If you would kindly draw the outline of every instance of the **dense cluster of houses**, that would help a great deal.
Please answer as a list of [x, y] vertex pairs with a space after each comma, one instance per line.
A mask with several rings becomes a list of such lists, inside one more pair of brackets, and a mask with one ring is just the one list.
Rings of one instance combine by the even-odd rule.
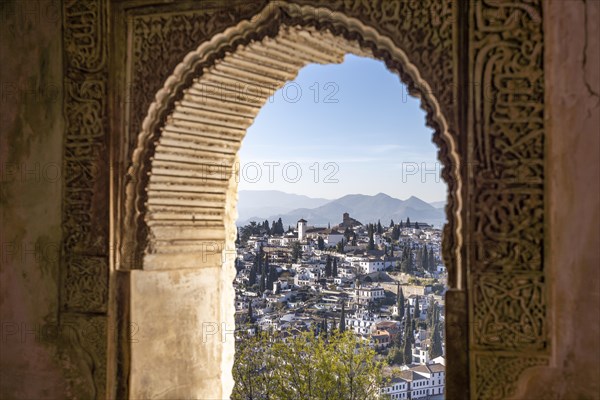
[[[381, 390], [382, 395], [391, 399], [418, 398], [443, 394], [444, 380], [444, 365], [443, 356], [432, 359], [429, 354], [431, 333], [427, 328], [428, 308], [434, 304], [442, 321], [444, 317], [444, 293], [446, 273], [440, 259], [441, 231], [425, 224], [407, 222], [400, 228], [392, 222], [388, 227], [367, 227], [344, 213], [342, 223], [331, 228], [310, 227], [302, 218], [295, 227], [282, 234], [272, 235], [266, 232], [249, 236], [245, 242], [238, 244], [236, 266], [238, 272], [234, 284], [236, 291], [236, 320], [240, 335], [255, 334], [258, 330], [276, 332], [283, 337], [306, 331], [340, 329], [350, 330], [375, 349], [380, 357], [385, 357], [404, 329], [398, 313], [417, 315], [412, 348], [412, 360], [401, 365], [393, 365], [391, 379]], [[412, 267], [409, 273], [403, 271], [407, 248], [413, 264], [419, 264], [411, 255], [420, 253], [424, 247], [434, 256], [426, 268]], [[405, 302], [400, 311], [398, 299], [401, 292]]]

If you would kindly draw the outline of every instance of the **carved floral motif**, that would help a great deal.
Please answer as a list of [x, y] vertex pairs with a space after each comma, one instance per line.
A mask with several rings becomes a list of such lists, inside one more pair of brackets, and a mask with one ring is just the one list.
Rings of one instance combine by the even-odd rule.
[[547, 358], [511, 356], [489, 355], [475, 355], [472, 366], [476, 372], [477, 389], [471, 398], [478, 399], [500, 399], [509, 398], [515, 392], [519, 376], [527, 369], [533, 367], [547, 364]]
[[[456, 232], [461, 229], [470, 232], [468, 288], [470, 341], [476, 352], [471, 355], [472, 398], [502, 398], [512, 395], [514, 383], [524, 369], [547, 362], [548, 336], [545, 270], [543, 265], [544, 205], [544, 118], [542, 0], [454, 2], [450, 0], [336, 0], [327, 3], [327, 11], [355, 18], [393, 41], [404, 52], [430, 86], [448, 124], [448, 129], [453, 136], [469, 135], [468, 149], [462, 149], [461, 162], [469, 162], [468, 199], [464, 199], [471, 219], [459, 228], [454, 214], [459, 213], [458, 180], [454, 170], [457, 160], [451, 159], [447, 143], [441, 138], [431, 105], [423, 101], [429, 123], [437, 132], [433, 139], [440, 148], [444, 179], [449, 183], [448, 222], [444, 229], [444, 259], [452, 273], [460, 246]], [[64, 50], [65, 54], [64, 105], [65, 118], [63, 231], [65, 257], [62, 287], [63, 311], [86, 313], [105, 313], [108, 288], [108, 141], [107, 0], [65, 0], [64, 5]], [[208, 7], [167, 10], [170, 6], [136, 7], [127, 10], [132, 42], [128, 58], [132, 80], [123, 95], [132, 101], [128, 117], [129, 140], [121, 144], [130, 161], [141, 124], [156, 93], [184, 57], [202, 43], [260, 11], [267, 3], [257, 1], [221, 8], [213, 3]], [[275, 34], [279, 24], [296, 24], [325, 29], [360, 43], [400, 75], [413, 94], [424, 94], [397, 60], [349, 26], [340, 26], [321, 9], [320, 14], [298, 16], [293, 10], [279, 14], [261, 35]], [[89, 371], [99, 387], [96, 396], [102, 396], [106, 373], [105, 328], [101, 328], [92, 345], [79, 346], [90, 356]], [[469, 26], [469, 82], [458, 82], [457, 11], [468, 6]], [[474, 120], [467, 132], [458, 132], [456, 117], [461, 106], [454, 100], [459, 84], [469, 84], [469, 104]], [[297, 4], [323, 7], [322, 1], [300, 0], [284, 4]], [[97, 315], [94, 324], [105, 327], [106, 317]], [[134, 210], [143, 213], [143, 195]], [[85, 330], [88, 323], [72, 320]], [[134, 178], [144, 185], [144, 175]], [[277, 1], [267, 7], [280, 8]], [[513, 355], [497, 355], [499, 350]]]
[[[470, 341], [473, 348], [481, 349], [472, 368], [473, 395], [477, 398], [503, 398], [513, 394], [517, 377], [527, 367], [547, 363], [548, 340], [546, 286], [543, 261], [544, 215], [544, 109], [542, 7], [541, 0], [527, 0], [512, 2], [478, 0], [471, 3], [470, 45], [473, 56], [470, 65], [472, 104], [474, 119], [472, 142], [470, 209], [473, 241], [470, 272]], [[499, 357], [497, 351], [513, 352], [514, 357]]]

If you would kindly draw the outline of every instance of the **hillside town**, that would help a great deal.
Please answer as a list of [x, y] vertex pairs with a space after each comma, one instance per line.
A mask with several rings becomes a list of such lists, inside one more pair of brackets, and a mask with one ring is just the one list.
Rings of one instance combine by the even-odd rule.
[[446, 270], [441, 259], [441, 231], [427, 224], [411, 220], [369, 223], [363, 224], [344, 212], [339, 223], [325, 227], [310, 226], [309, 221], [300, 218], [295, 227], [284, 227], [281, 220], [261, 223], [252, 222], [238, 229], [235, 288], [236, 292], [236, 340], [266, 332], [284, 339], [309, 331], [319, 335], [334, 331], [349, 331], [376, 352], [376, 358], [386, 363], [382, 373], [386, 378], [379, 390], [381, 398], [398, 399], [443, 399], [445, 370], [444, 301]]

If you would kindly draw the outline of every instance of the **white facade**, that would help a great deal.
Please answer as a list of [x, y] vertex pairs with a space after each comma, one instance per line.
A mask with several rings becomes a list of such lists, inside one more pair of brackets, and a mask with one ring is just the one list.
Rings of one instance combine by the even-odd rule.
[[387, 396], [392, 399], [417, 399], [428, 398], [435, 395], [442, 395], [444, 392], [445, 368], [442, 364], [432, 364], [419, 366], [405, 370], [401, 374], [401, 376], [392, 378], [390, 383], [380, 389], [380, 394]]
[[347, 316], [346, 319], [346, 329], [352, 329], [353, 332], [358, 335], [366, 335], [370, 333], [373, 325], [383, 320], [379, 317], [366, 312], [357, 312], [356, 314]]
[[401, 378], [392, 378], [392, 379], [389, 385], [381, 388], [380, 393], [382, 395], [387, 395], [391, 399], [395, 400], [398, 399], [407, 399], [408, 393], [408, 382]]
[[381, 260], [365, 259], [361, 259], [358, 263], [357, 267], [361, 273], [365, 274], [369, 274], [373, 272], [384, 271], [386, 267], [386, 263]]
[[423, 365], [427, 364], [430, 360], [429, 355], [429, 353], [426, 347], [417, 346], [413, 346], [412, 349], [412, 353], [413, 363], [415, 363]]
[[376, 300], [385, 298], [384, 289], [379, 286], [363, 286], [355, 290], [355, 295], [356, 299], [359, 304], [366, 304]]
[[304, 241], [306, 237], [306, 227], [307, 221], [303, 219], [302, 219], [297, 222], [298, 239], [300, 241]]
[[294, 284], [298, 286], [308, 286], [314, 283], [314, 278], [308, 272], [304, 271], [297, 273], [294, 277]]

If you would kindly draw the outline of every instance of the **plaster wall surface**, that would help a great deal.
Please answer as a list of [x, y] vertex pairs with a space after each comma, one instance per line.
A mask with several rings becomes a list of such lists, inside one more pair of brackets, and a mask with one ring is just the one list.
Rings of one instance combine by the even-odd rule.
[[553, 0], [545, 3], [546, 82], [547, 162], [546, 180], [548, 200], [546, 218], [549, 226], [546, 251], [550, 274], [554, 358], [552, 367], [531, 371], [528, 384], [523, 386], [517, 398], [572, 399], [597, 399], [600, 395], [600, 381], [598, 377], [600, 354], [600, 228], [600, 78], [600, 1], [563, 1]]
[[[95, 389], [90, 377], [71, 378], [87, 355], [71, 351], [67, 339], [51, 328], [58, 327], [62, 176], [56, 177], [55, 167], [61, 168], [63, 139], [62, 92], [61, 3], [43, 0], [38, 2], [2, 1], [0, 31], [0, 107], [0, 160], [1, 164], [0, 217], [0, 240], [2, 245], [0, 257], [0, 317], [2, 324], [0, 363], [0, 398], [29, 399], [93, 398]], [[600, 354], [598, 305], [600, 301], [600, 206], [599, 181], [600, 121], [599, 2], [550, 0], [544, 5], [545, 31], [547, 134], [546, 204], [547, 231], [546, 252], [550, 273], [550, 303], [553, 308], [553, 366], [530, 371], [515, 397], [529, 399], [595, 399], [600, 394], [600, 382], [597, 375]], [[192, 278], [198, 271], [138, 271], [132, 283], [133, 298], [144, 308], [156, 303], [156, 309], [168, 315], [177, 305], [151, 298], [168, 282], [173, 281], [206, 287], [205, 277]], [[221, 367], [226, 384], [212, 377], [198, 387], [198, 393], [228, 393], [232, 383], [227, 368], [232, 361], [232, 353], [215, 358], [215, 372]], [[213, 287], [229, 292], [232, 269], [229, 265], [224, 276], [214, 276]], [[228, 304], [207, 313], [221, 320], [232, 320], [222, 311], [231, 308]], [[233, 209], [229, 219], [236, 217]]]
[[67, 390], [57, 343], [61, 336], [58, 329], [59, 289], [59, 253], [61, 236], [62, 154], [63, 123], [62, 112], [62, 66], [61, 3], [48, 1], [3, 1], [1, 5], [0, 39], [0, 80], [1, 84], [0, 143], [0, 168], [1, 172], [0, 211], [1, 266], [0, 271], [0, 317], [2, 325], [0, 360], [0, 399], [66, 398]]

